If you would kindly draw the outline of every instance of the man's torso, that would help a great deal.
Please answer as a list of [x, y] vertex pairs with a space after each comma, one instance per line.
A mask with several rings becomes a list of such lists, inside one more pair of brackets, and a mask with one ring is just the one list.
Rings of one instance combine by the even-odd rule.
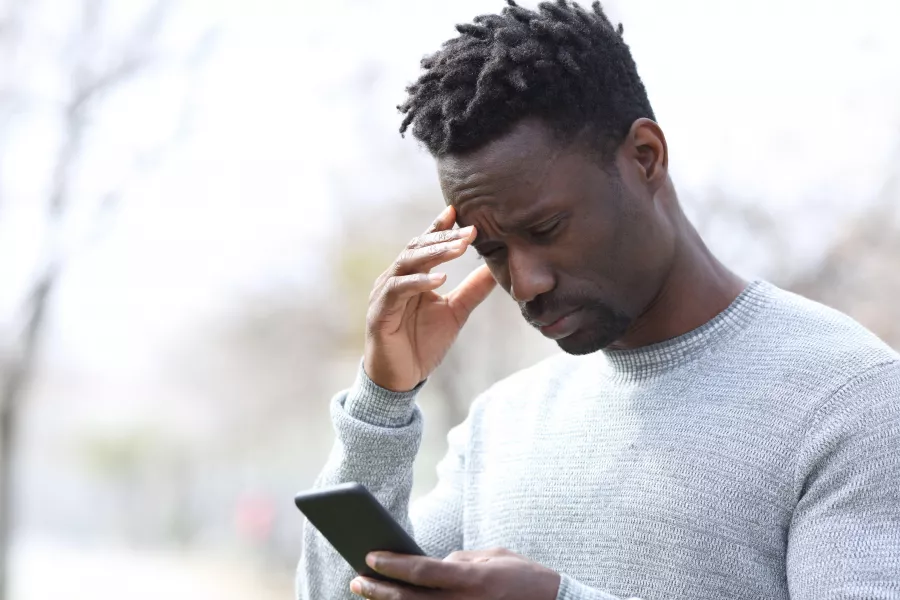
[[755, 308], [755, 318], [706, 350], [697, 344], [663, 349], [680, 355], [671, 360], [662, 355], [617, 372], [601, 356], [556, 358], [501, 383], [487, 401], [476, 404], [471, 415], [464, 492], [464, 545], [468, 550], [503, 546], [583, 582], [625, 598], [640, 591], [646, 598], [788, 598], [785, 563], [789, 527], [804, 475], [796, 472], [796, 452], [816, 408], [853, 374], [891, 355], [889, 350], [860, 327], [832, 314], [805, 314], [814, 308], [766, 286], [767, 302]]

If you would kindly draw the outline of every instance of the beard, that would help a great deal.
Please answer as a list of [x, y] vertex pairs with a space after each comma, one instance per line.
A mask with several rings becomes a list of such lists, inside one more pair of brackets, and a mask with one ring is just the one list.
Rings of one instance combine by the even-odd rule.
[[574, 355], [582, 355], [594, 353], [607, 347], [623, 337], [635, 319], [622, 312], [614, 309], [603, 303], [595, 302], [582, 308], [585, 315], [585, 324], [572, 334], [557, 341], [558, 346], [566, 353]]
[[594, 353], [605, 348], [625, 335], [635, 318], [597, 299], [559, 297], [551, 298], [540, 296], [527, 303], [520, 303], [520, 309], [525, 320], [534, 327], [541, 327], [536, 321], [541, 317], [550, 314], [568, 313], [574, 310], [581, 310], [583, 325], [570, 335], [556, 341], [561, 350], [572, 355], [582, 355]]

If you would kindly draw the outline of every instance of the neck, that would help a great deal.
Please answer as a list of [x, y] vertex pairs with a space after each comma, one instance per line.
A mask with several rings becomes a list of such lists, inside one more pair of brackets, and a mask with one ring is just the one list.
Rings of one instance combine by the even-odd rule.
[[681, 210], [673, 191], [673, 200], [671, 206], [673, 213], [673, 225], [678, 233], [673, 263], [659, 291], [642, 314], [638, 317], [624, 336], [608, 347], [611, 351], [638, 348], [681, 336], [705, 324], [727, 308], [747, 286], [747, 282], [731, 271], [718, 260], [707, 247], [694, 227]]

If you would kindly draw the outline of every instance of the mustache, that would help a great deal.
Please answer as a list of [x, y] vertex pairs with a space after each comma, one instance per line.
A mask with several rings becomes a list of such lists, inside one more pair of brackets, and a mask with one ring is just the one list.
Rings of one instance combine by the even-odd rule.
[[555, 296], [541, 295], [528, 302], [520, 302], [519, 306], [523, 317], [532, 327], [540, 327], [540, 321], [551, 315], [560, 316], [567, 314], [579, 309], [585, 309], [599, 316], [601, 320], [611, 326], [618, 326], [629, 323], [633, 320], [628, 315], [604, 302], [586, 295], [564, 294]]
[[591, 300], [585, 297], [580, 297], [572, 295], [556, 295], [552, 296], [544, 294], [538, 296], [531, 301], [519, 303], [520, 311], [527, 322], [531, 325], [537, 327], [540, 320], [548, 315], [560, 315], [568, 313], [589, 304], [596, 304], [596, 300]]

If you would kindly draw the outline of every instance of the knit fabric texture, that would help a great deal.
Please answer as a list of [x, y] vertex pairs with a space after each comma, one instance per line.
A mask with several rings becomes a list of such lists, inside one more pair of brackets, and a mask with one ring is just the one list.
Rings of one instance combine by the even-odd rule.
[[[410, 505], [413, 467], [424, 424], [415, 399], [420, 388], [400, 394], [377, 387], [361, 370], [353, 386], [333, 398], [331, 406], [337, 442], [315, 486], [357, 481], [368, 488], [431, 556], [443, 557], [457, 550], [510, 549], [562, 574], [557, 600], [641, 599], [646, 600], [775, 600], [900, 599], [900, 355], [848, 316], [762, 281], [755, 281], [724, 311], [700, 328], [672, 340], [635, 350], [599, 352], [581, 357], [559, 354], [498, 382], [475, 400], [466, 421], [451, 431], [435, 489]], [[355, 574], [315, 529], [305, 522], [296, 595], [303, 600], [356, 599], [348, 587]]]

